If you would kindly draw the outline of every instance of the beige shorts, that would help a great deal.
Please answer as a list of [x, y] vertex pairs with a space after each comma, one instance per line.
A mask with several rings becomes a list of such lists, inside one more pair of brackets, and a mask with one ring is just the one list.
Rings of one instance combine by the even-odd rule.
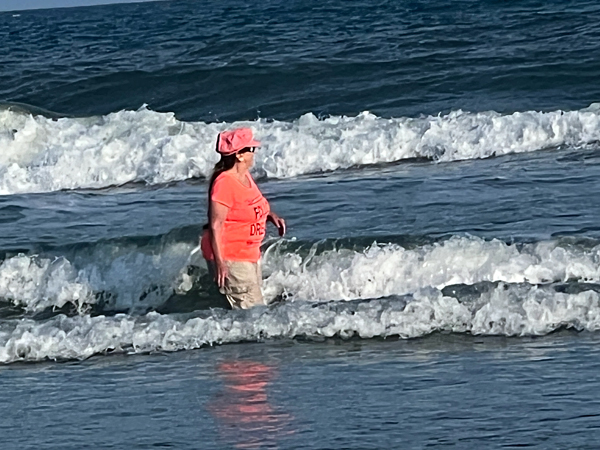
[[[224, 295], [233, 309], [248, 309], [254, 306], [261, 305], [265, 305], [261, 289], [262, 279], [262, 273], [260, 261], [255, 263], [244, 261], [225, 261], [229, 273], [224, 287], [219, 289], [220, 293]], [[214, 264], [211, 260], [208, 265], [213, 275], [216, 273]]]

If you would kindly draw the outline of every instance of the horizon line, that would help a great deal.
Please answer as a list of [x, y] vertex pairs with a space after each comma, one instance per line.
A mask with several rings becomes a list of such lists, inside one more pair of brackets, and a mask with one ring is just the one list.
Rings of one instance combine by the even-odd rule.
[[147, 3], [163, 1], [170, 1], [168, 0], [133, 0], [129, 1], [113, 0], [98, 0], [99, 3], [90, 4], [86, 5], [69, 5], [49, 7], [41, 6], [43, 7], [27, 7], [23, 9], [14, 9], [0, 10], [0, 14], [5, 13], [15, 13], [31, 11], [38, 11], [60, 9], [86, 8], [100, 6], [105, 6], [117, 4], [132, 4]]

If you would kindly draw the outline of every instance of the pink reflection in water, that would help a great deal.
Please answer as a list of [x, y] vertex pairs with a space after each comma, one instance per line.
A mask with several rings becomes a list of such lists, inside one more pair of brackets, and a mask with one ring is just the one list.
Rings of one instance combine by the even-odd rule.
[[222, 362], [217, 366], [218, 372], [224, 383], [223, 390], [216, 394], [207, 407], [210, 413], [216, 418], [220, 433], [223, 439], [233, 444], [236, 448], [249, 449], [271, 447], [277, 447], [277, 443], [282, 437], [295, 433], [290, 427], [293, 417], [270, 403], [267, 391], [270, 383], [276, 376], [276, 371], [274, 367], [251, 361], [238, 360]]

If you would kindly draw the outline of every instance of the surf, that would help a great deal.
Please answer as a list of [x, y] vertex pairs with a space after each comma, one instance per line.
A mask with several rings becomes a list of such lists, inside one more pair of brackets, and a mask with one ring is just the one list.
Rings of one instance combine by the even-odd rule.
[[0, 195], [82, 189], [98, 189], [135, 183], [154, 185], [208, 177], [217, 158], [214, 148], [215, 136], [224, 129], [240, 126], [251, 126], [264, 144], [257, 154], [255, 172], [257, 176], [267, 179], [286, 179], [419, 159], [438, 162], [478, 159], [557, 148], [579, 149], [596, 145], [600, 139], [600, 110], [596, 103], [587, 108], [574, 111], [528, 111], [503, 114], [493, 111], [473, 113], [460, 110], [444, 115], [415, 117], [383, 118], [366, 112], [353, 116], [332, 116], [319, 119], [310, 112], [291, 122], [263, 119], [253, 121], [225, 123], [185, 122], [177, 119], [175, 114], [154, 112], [145, 107], [135, 111], [125, 110], [101, 116], [79, 118], [67, 117], [50, 117], [23, 109], [5, 108], [0, 110], [0, 144], [4, 150], [0, 156]]
[[474, 297], [462, 299], [447, 295], [436, 289], [424, 289], [411, 295], [343, 302], [285, 302], [274, 306], [232, 311], [213, 309], [186, 315], [165, 315], [154, 312], [138, 317], [121, 314], [114, 316], [57, 316], [44, 321], [25, 319], [4, 321], [0, 330], [0, 362], [83, 359], [100, 354], [122, 353], [133, 354], [196, 349], [207, 346], [241, 342], [255, 342], [267, 339], [298, 339], [321, 340], [331, 338], [391, 338], [412, 339], [440, 332], [492, 336], [532, 336], [543, 335], [562, 329], [593, 331], [600, 329], [600, 294], [592, 289], [570, 294], [549, 288], [501, 283], [484, 289]]
[[[413, 294], [422, 289], [433, 288], [442, 290], [450, 286], [472, 286], [482, 282], [526, 283], [532, 285], [600, 283], [600, 243], [594, 240], [564, 238], [535, 242], [507, 243], [501, 240], [456, 235], [444, 238], [400, 236], [379, 242], [362, 238], [316, 241], [283, 240], [267, 242], [263, 249], [264, 295], [269, 302], [284, 300], [312, 302], [345, 301]], [[196, 250], [193, 230], [184, 229], [151, 238], [123, 238], [51, 248], [35, 253], [7, 254], [0, 264], [0, 302], [6, 309], [2, 316], [40, 318], [63, 313], [73, 316], [125, 313], [137, 316], [153, 311], [179, 313], [224, 306], [215, 292], [205, 262]]]

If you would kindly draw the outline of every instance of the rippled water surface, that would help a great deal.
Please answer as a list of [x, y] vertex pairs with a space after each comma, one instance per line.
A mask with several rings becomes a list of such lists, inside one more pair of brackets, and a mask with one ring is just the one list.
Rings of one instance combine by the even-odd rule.
[[[597, 59], [600, 10], [594, 2], [378, 2], [285, 2], [270, 0], [251, 5], [230, 0], [223, 2], [173, 1], [80, 8], [0, 13], [0, 375], [5, 400], [0, 407], [1, 448], [458, 448], [594, 448], [597, 437], [597, 336], [600, 329], [600, 114]], [[240, 125], [251, 127], [263, 144], [256, 156], [255, 176], [272, 206], [290, 225], [285, 240], [270, 232], [263, 247], [264, 293], [271, 305], [249, 311], [226, 311], [196, 249], [205, 217], [206, 179], [217, 159], [213, 146], [218, 131]]]
[[10, 448], [80, 448], [92, 445], [96, 448], [146, 448], [150, 447], [201, 448], [380, 448], [384, 446], [418, 448], [541, 448], [556, 447], [592, 449], [598, 436], [597, 353], [598, 340], [594, 335], [563, 333], [541, 338], [484, 338], [436, 335], [417, 341], [286, 342], [236, 345], [191, 352], [135, 358], [101, 357], [84, 363], [13, 366], [2, 371], [6, 395], [1, 407], [3, 436]]

